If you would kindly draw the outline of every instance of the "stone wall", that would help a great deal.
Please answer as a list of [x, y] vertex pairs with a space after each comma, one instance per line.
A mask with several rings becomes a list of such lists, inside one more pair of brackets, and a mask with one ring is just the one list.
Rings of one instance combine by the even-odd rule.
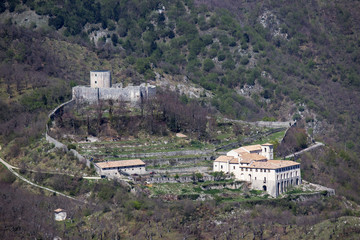
[[214, 150], [184, 150], [180, 151], [162, 152], [140, 153], [136, 153], [126, 154], [116, 155], [117, 158], [141, 158], [156, 157], [167, 156], [169, 157], [174, 156], [193, 155], [201, 155], [212, 154]]
[[269, 121], [259, 121], [251, 122], [240, 120], [236, 120], [232, 119], [224, 118], [224, 121], [227, 122], [236, 122], [246, 124], [248, 124], [261, 127], [276, 128], [288, 128], [295, 124], [297, 122], [295, 121], [288, 121], [284, 122], [276, 121], [273, 122]]
[[179, 158], [173, 158], [169, 159], [165, 158], [147, 159], [142, 160], [146, 163], [147, 166], [166, 165], [170, 165], [170, 166], [182, 164], [187, 164], [191, 163], [192, 164], [196, 164], [203, 161], [208, 161], [206, 160], [212, 161], [216, 159], [216, 156], [199, 156], [199, 157]]
[[[69, 150], [66, 145], [65, 145], [59, 141], [52, 137], [48, 134], [49, 130], [48, 124], [47, 126], [46, 124], [46, 129], [45, 138], [47, 142], [54, 144], [56, 148], [58, 148], [62, 149], [67, 152]], [[61, 114], [61, 112], [65, 106], [70, 106], [74, 104], [75, 103], [74, 99], [72, 99], [60, 105], [53, 110], [48, 116], [51, 121], [54, 121], [54, 119], [57, 114]], [[86, 166], [90, 168], [91, 166], [91, 161], [88, 159], [87, 159], [77, 152], [76, 150], [72, 149], [69, 151], [72, 152], [79, 162], [86, 164]]]
[[[180, 183], [193, 182], [194, 180], [192, 176], [182, 176], [177, 178], [173, 177], [157, 177], [149, 178], [147, 181], [150, 183]], [[203, 181], [214, 181], [214, 177], [212, 176], [205, 176], [200, 180]]]
[[[180, 168], [162, 169], [153, 169], [154, 172], [159, 173], [164, 173], [162, 174], [170, 173], [174, 174], [175, 173], [179, 173], [184, 174], [198, 172], [212, 172], [212, 167], [209, 171], [209, 167], [203, 167], [199, 166], [201, 167], [194, 167]], [[151, 168], [150, 170], [147, 171], [151, 171]]]
[[99, 100], [110, 100], [130, 102], [135, 103], [141, 101], [141, 99], [145, 99], [153, 97], [156, 95], [156, 87], [152, 85], [142, 84], [139, 86], [129, 86], [124, 88], [120, 87], [102, 88], [92, 88], [88, 86], [79, 86], [73, 87], [72, 92], [73, 97], [76, 101], [93, 103]]

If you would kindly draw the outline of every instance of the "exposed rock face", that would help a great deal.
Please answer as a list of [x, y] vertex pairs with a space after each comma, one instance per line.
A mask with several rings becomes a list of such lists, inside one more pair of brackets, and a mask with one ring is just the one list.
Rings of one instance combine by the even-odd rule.
[[258, 19], [261, 25], [265, 28], [271, 29], [270, 30], [273, 36], [277, 36], [281, 37], [285, 39], [288, 39], [288, 34], [282, 32], [282, 28], [280, 26], [280, 22], [275, 14], [274, 14], [270, 11], [265, 11]]

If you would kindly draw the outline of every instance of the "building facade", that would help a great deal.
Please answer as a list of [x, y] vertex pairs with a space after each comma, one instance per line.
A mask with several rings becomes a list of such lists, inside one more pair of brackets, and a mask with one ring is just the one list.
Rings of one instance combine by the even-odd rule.
[[128, 160], [110, 161], [95, 163], [94, 164], [95, 168], [97, 172], [100, 176], [105, 176], [109, 178], [119, 177], [122, 173], [124, 175], [139, 174], [139, 175], [148, 173], [146, 171], [145, 164], [142, 160], [138, 159], [134, 159], [132, 160]]
[[273, 144], [263, 144], [261, 145], [253, 145], [241, 147], [230, 151], [225, 155], [218, 157], [213, 164], [213, 171], [217, 172], [221, 171], [230, 174], [234, 174], [235, 178], [242, 181], [246, 181], [251, 183], [253, 189], [262, 190], [267, 191], [271, 196], [276, 197], [285, 192], [286, 192], [289, 187], [301, 184], [300, 163], [284, 160], [273, 160]]

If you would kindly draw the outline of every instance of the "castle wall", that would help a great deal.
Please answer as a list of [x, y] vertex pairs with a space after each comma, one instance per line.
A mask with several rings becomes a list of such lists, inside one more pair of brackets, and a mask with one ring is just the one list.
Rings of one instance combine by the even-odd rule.
[[147, 99], [145, 98], [150, 98], [156, 95], [156, 86], [141, 84], [143, 85], [137, 86], [130, 86], [123, 88], [94, 88], [86, 86], [77, 86], [72, 89], [73, 99], [80, 101], [95, 103], [99, 100], [109, 100], [111, 99], [117, 101], [135, 102], [139, 102], [142, 98]]

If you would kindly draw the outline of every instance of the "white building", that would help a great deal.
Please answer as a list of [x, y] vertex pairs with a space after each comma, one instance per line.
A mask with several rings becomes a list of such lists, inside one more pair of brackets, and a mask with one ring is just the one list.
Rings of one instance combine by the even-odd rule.
[[133, 159], [135, 160], [128, 160], [110, 161], [95, 163], [94, 165], [98, 174], [101, 175], [107, 176], [108, 178], [119, 177], [121, 173], [122, 174], [146, 174], [145, 164], [142, 160], [138, 159]]
[[253, 189], [263, 190], [268, 192], [272, 196], [276, 197], [287, 190], [289, 186], [301, 184], [300, 163], [284, 160], [273, 160], [273, 144], [263, 144], [261, 145], [253, 145], [241, 147], [240, 148], [229, 151], [226, 156], [219, 156], [214, 162], [212, 171], [217, 172], [221, 171], [225, 173], [233, 173], [236, 179], [251, 182]]
[[60, 208], [59, 208], [55, 210], [54, 211], [54, 217], [55, 221], [62, 221], [66, 220], [67, 215], [66, 211]]

